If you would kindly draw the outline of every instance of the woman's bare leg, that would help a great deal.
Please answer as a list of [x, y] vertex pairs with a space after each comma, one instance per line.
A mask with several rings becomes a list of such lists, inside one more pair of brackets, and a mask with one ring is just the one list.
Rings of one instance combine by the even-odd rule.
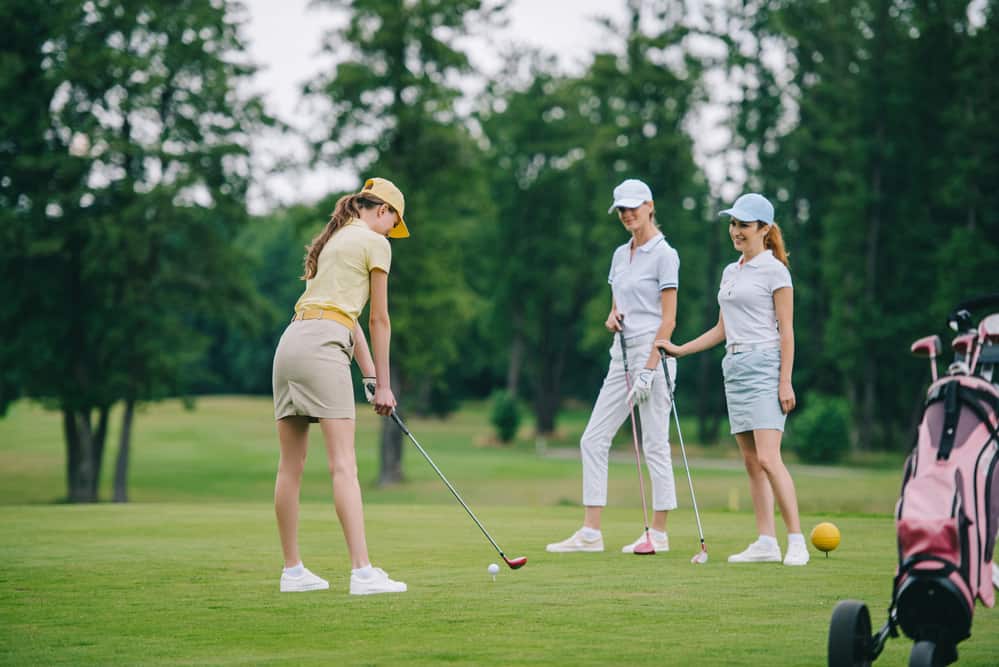
[[362, 496], [358, 479], [354, 443], [355, 423], [354, 419], [321, 419], [320, 423], [326, 442], [329, 466], [332, 478], [335, 509], [340, 522], [353, 569], [370, 565], [365, 536]]
[[776, 537], [774, 514], [774, 497], [769, 478], [759, 459], [757, 444], [754, 438], [754, 432], [747, 431], [735, 434], [736, 439], [743, 457], [745, 467], [748, 475], [751, 495], [759, 535]]
[[293, 567], [301, 561], [297, 538], [301, 481], [307, 452], [308, 430], [308, 419], [304, 417], [287, 417], [277, 421], [277, 427], [280, 444], [280, 456], [275, 485], [274, 497], [275, 511], [284, 559], [285, 567]]

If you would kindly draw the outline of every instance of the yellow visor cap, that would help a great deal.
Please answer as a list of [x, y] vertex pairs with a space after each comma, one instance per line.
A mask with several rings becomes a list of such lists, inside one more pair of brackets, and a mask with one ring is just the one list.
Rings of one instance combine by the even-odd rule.
[[389, 180], [382, 178], [374, 177], [366, 180], [360, 195], [369, 194], [374, 196], [388, 204], [398, 213], [399, 220], [397, 225], [390, 230], [387, 237], [394, 238], [406, 238], [410, 236], [408, 228], [404, 220], [405, 200], [401, 191]]

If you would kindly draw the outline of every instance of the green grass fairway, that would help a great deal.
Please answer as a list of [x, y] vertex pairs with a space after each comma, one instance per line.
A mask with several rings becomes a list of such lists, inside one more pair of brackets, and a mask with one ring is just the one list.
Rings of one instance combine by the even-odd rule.
[[[544, 544], [568, 536], [579, 524], [579, 461], [563, 456], [539, 456], [528, 437], [506, 450], [491, 445], [482, 406], [472, 406], [447, 421], [412, 419], [411, 427], [510, 556], [527, 555], [527, 567], [490, 577], [485, 568], [500, 559], [418, 454], [406, 445], [406, 483], [388, 490], [365, 486], [367, 529], [373, 561], [410, 586], [407, 594], [358, 598], [347, 595], [348, 559], [332, 505], [320, 439], [314, 441], [303, 497], [301, 544], [307, 566], [331, 580], [330, 592], [279, 594], [280, 552], [270, 499], [277, 450], [266, 399], [204, 399], [193, 413], [172, 402], [146, 409], [137, 420], [131, 504], [75, 506], [54, 503], [64, 492], [59, 416], [21, 402], [0, 427], [0, 665], [622, 665], [823, 665], [831, 610], [839, 599], [867, 600], [876, 626], [884, 620], [895, 562], [892, 511], [900, 473], [894, 468], [820, 468], [793, 466], [807, 529], [822, 520], [834, 520], [844, 540], [828, 560], [816, 552], [807, 568], [727, 564], [724, 559], [753, 538], [753, 519], [743, 472], [732, 461], [731, 446], [696, 447], [693, 470], [711, 560], [702, 567], [688, 563], [699, 546], [682, 466], [675, 466], [681, 507], [668, 520], [673, 551], [651, 557], [624, 555], [617, 550], [642, 530], [634, 467], [625, 456], [611, 467], [611, 506], [604, 515], [607, 552], [600, 554], [546, 554]], [[978, 607], [971, 639], [960, 645], [960, 665], [995, 665], [999, 649], [999, 611]], [[359, 422], [358, 449], [362, 480], [376, 477], [375, 419], [364, 413]], [[902, 638], [891, 641], [877, 664], [905, 665], [912, 643]], [[563, 444], [569, 446], [582, 425], [569, 419]]]

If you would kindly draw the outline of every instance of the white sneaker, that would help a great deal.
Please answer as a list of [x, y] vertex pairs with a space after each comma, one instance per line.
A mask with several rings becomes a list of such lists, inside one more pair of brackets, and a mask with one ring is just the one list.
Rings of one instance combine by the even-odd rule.
[[999, 590], [999, 563], [993, 563], [993, 572], [992, 577], [994, 586]]
[[303, 568], [304, 572], [301, 576], [295, 577], [283, 572], [280, 579], [280, 592], [303, 592], [329, 589], [329, 585], [328, 581], [316, 575], [306, 568]]
[[[668, 533], [662, 540], [658, 540], [650, 531], [649, 534], [654, 548], [656, 552], [664, 552], [669, 551], [669, 544]], [[634, 553], [635, 547], [646, 542], [646, 533], [644, 532], [632, 543], [624, 546], [621, 550], [624, 553]]]
[[389, 578], [386, 572], [380, 568], [372, 567], [373, 573], [369, 578], [364, 579], [354, 574], [351, 575], [350, 584], [350, 594], [355, 595], [365, 595], [385, 593], [399, 593], [407, 591], [407, 585], [402, 582], [395, 581]]
[[747, 549], [737, 554], [730, 555], [727, 562], [734, 563], [746, 563], [777, 562], [781, 562], [781, 553], [778, 544], [765, 544], [757, 540], [750, 544]]
[[799, 543], [789, 543], [782, 563], [787, 566], [805, 566], [809, 561], [810, 556], [805, 544], [803, 542]]
[[575, 552], [600, 552], [604, 551], [604, 546], [602, 536], [596, 538], [588, 541], [582, 534], [582, 530], [575, 532], [570, 538], [563, 541], [546, 545], [546, 551], [558, 553]]

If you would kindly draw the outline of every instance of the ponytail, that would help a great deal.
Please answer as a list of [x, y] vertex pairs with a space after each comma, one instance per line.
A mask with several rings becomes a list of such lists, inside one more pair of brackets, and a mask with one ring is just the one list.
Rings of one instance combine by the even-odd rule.
[[345, 195], [338, 200], [329, 221], [321, 233], [314, 238], [310, 245], [306, 247], [306, 255], [304, 261], [304, 273], [301, 279], [308, 280], [315, 277], [318, 270], [318, 261], [320, 253], [333, 234], [343, 227], [352, 219], [360, 217], [360, 208], [367, 209], [377, 207], [385, 202], [370, 194], [366, 193], [364, 195], [358, 194]]
[[[788, 257], [781, 231], [776, 223], [770, 223], [768, 231], [764, 238], [764, 247], [772, 252], [775, 258], [781, 262], [788, 268], [790, 268]], [[762, 225], [763, 223], [757, 223]]]

